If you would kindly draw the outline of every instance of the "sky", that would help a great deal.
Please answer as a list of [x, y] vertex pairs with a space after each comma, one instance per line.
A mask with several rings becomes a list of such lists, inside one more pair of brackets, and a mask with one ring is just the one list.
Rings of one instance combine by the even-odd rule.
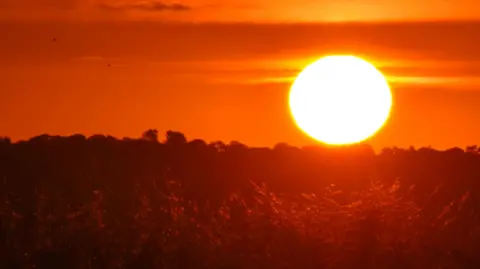
[[19, 140], [46, 133], [54, 135], [86, 134], [108, 134], [118, 137], [138, 137], [145, 129], [156, 128], [161, 133], [171, 129], [183, 132], [190, 139], [199, 138], [208, 141], [238, 141], [253, 146], [272, 146], [280, 141], [299, 146], [314, 143], [295, 127], [288, 110], [288, 91], [295, 76], [308, 64], [324, 55], [349, 53], [360, 56], [374, 63], [387, 77], [392, 89], [393, 107], [391, 117], [383, 129], [368, 142], [376, 148], [388, 147], [431, 146], [437, 148], [462, 147], [475, 144], [480, 136], [480, 105], [480, 51], [476, 48], [480, 41], [480, 23], [475, 2], [466, 0], [433, 2], [408, 0], [388, 3], [380, 0], [357, 0], [239, 1], [196, 0], [179, 2], [141, 1], [51, 0], [2, 0], [0, 6], [0, 113], [4, 115], [0, 124], [0, 134]]
[[230, 22], [234, 21], [269, 22], [273, 23], [282, 22], [350, 21], [427, 20], [450, 20], [463, 19], [471, 20], [479, 17], [477, 0], [448, 0], [442, 1], [426, 0], [422, 1], [412, 0], [395, 1], [375, 0], [299, 0], [295, 1], [285, 0], [181, 0], [177, 1], [145, 0], [3, 0], [0, 4], [0, 18], [20, 20], [39, 20], [43, 19], [93, 21], [141, 20], [200, 21]]

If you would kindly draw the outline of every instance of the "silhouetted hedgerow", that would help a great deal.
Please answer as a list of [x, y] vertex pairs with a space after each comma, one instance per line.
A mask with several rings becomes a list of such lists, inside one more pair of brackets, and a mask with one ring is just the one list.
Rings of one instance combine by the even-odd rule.
[[159, 141], [158, 132], [152, 129], [145, 132], [140, 139], [120, 139], [99, 135], [87, 138], [81, 135], [67, 137], [39, 136], [30, 140], [13, 143], [8, 139], [0, 139], [0, 268], [328, 268], [479, 268], [480, 260], [476, 252], [480, 246], [479, 203], [480, 156], [477, 147], [439, 151], [427, 148], [406, 150], [395, 148], [385, 149], [377, 155], [366, 144], [340, 148], [316, 147], [299, 148], [280, 143], [273, 148], [251, 148], [238, 142], [226, 144], [221, 142], [207, 143], [201, 140], [188, 141], [182, 133], [169, 131], [164, 141]]

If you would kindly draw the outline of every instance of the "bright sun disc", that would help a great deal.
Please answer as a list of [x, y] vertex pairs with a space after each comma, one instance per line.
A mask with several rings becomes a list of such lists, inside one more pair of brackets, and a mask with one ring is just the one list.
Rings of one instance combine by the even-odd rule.
[[341, 55], [339, 56], [326, 56], [307, 66], [297, 77], [291, 87], [289, 98], [290, 111], [298, 127], [307, 134], [318, 141], [332, 145], [352, 144], [360, 142], [372, 136], [383, 126], [389, 117], [392, 104], [392, 96], [388, 83], [382, 73], [371, 64], [363, 59], [349, 55]]

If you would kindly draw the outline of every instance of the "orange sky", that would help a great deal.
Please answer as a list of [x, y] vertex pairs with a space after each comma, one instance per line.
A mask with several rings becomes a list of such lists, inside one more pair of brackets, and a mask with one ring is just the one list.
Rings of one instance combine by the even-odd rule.
[[[407, 1], [387, 5], [385, 1], [313, 1], [309, 0], [289, 1], [231, 1], [228, 5], [221, 2], [184, 1], [177, 4], [142, 1], [36, 0], [5, 0], [0, 3], [0, 114], [4, 115], [0, 125], [0, 134], [16, 139], [24, 139], [43, 133], [66, 135], [77, 133], [138, 137], [146, 128], [156, 128], [161, 132], [171, 129], [182, 131], [190, 138], [202, 138], [206, 140], [237, 140], [253, 146], [271, 146], [279, 142], [301, 145], [313, 143], [296, 129], [287, 111], [287, 95], [292, 78], [308, 63], [324, 54], [353, 53], [372, 61], [388, 76], [394, 95], [394, 105], [391, 121], [370, 143], [377, 148], [388, 146], [432, 146], [438, 148], [476, 144], [480, 135], [480, 106], [480, 53], [476, 47], [479, 43], [480, 23], [471, 22], [445, 23], [405, 22], [358, 25], [286, 24], [274, 23], [283, 21], [344, 20], [417, 20], [445, 19], [458, 20], [474, 18], [474, 1], [445, 2]], [[202, 21], [224, 21], [210, 24], [178, 24], [171, 20]], [[229, 24], [225, 21], [253, 21], [257, 24]]]
[[163, 20], [202, 21], [245, 21], [266, 22], [291, 21], [295, 22], [304, 21], [326, 21], [417, 20], [459, 19], [478, 19], [480, 15], [477, 11], [479, 3], [473, 0], [446, 0], [442, 1], [426, 0], [421, 1], [415, 0], [392, 1], [378, 0], [299, 0], [295, 1], [285, 0], [186, 0], [172, 1], [150, 0], [3, 0], [0, 4], [0, 18], [15, 19], [42, 19], [105, 20]]

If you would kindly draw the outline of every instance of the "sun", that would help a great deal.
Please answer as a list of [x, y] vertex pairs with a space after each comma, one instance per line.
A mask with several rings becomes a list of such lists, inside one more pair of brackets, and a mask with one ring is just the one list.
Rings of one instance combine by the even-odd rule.
[[334, 56], [326, 56], [307, 66], [297, 77], [291, 87], [289, 95], [289, 103], [291, 114], [298, 127], [309, 136], [323, 143], [331, 145], [344, 145], [357, 143], [366, 140], [377, 132], [386, 122], [390, 114], [392, 103], [392, 97], [389, 85], [382, 73], [370, 63], [358, 57], [350, 55], [336, 55]]

